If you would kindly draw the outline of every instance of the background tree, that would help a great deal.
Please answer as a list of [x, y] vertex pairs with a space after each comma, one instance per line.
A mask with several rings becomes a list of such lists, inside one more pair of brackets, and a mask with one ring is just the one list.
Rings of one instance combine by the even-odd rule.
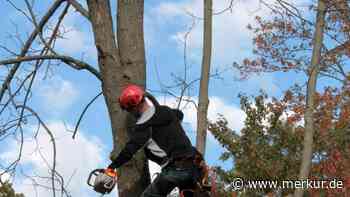
[[205, 156], [206, 139], [207, 133], [207, 114], [209, 102], [208, 95], [208, 89], [210, 73], [211, 58], [212, 44], [212, 14], [213, 16], [212, 7], [212, 0], [204, 0], [204, 27], [203, 46], [202, 65], [201, 69], [202, 69], [200, 81], [200, 85], [198, 101], [197, 122], [197, 131], [196, 146], [198, 150]]
[[[310, 168], [312, 156], [312, 142], [314, 129], [313, 128], [314, 122], [312, 117], [314, 112], [313, 104], [316, 87], [317, 75], [329, 77], [336, 80], [341, 83], [335, 83], [338, 88], [348, 81], [346, 65], [349, 57], [346, 53], [349, 47], [348, 38], [349, 33], [348, 26], [348, 15], [343, 12], [349, 8], [348, 2], [343, 1], [339, 1], [336, 7], [334, 1], [320, 1], [317, 6], [310, 4], [309, 8], [317, 13], [316, 22], [311, 22], [302, 10], [291, 3], [284, 1], [278, 1], [274, 4], [269, 4], [263, 1], [261, 1], [275, 12], [272, 20], [263, 20], [257, 16], [258, 28], [247, 27], [253, 29], [256, 35], [254, 41], [255, 47], [254, 52], [257, 58], [252, 60], [245, 59], [242, 65], [234, 64], [241, 72], [245, 76], [255, 72], [300, 71], [305, 72], [308, 82], [306, 88], [307, 95], [306, 99], [308, 104], [304, 106], [306, 111], [304, 114], [305, 126], [304, 151], [302, 164], [299, 176], [300, 179], [307, 179]], [[298, 190], [295, 195], [299, 196], [302, 195], [302, 191]]]
[[[209, 129], [213, 134], [227, 150], [222, 156], [223, 161], [232, 158], [234, 161], [234, 167], [228, 171], [218, 168], [218, 175], [220, 175], [221, 184], [226, 185], [226, 191], [228, 196], [232, 190], [227, 189], [229, 184], [236, 177], [241, 177], [247, 180], [293, 180], [298, 179], [299, 171], [299, 167], [301, 163], [303, 143], [302, 141], [305, 129], [302, 123], [306, 105], [305, 96], [300, 87], [294, 87], [292, 91], [287, 91], [282, 100], [268, 98], [266, 94], [262, 94], [254, 98], [254, 103], [247, 96], [241, 96], [241, 107], [247, 116], [244, 127], [240, 132], [234, 131], [227, 126], [228, 122], [222, 116], [215, 122], [210, 123]], [[347, 170], [349, 163], [349, 151], [350, 139], [347, 134], [347, 129], [349, 125], [348, 105], [349, 101], [347, 87], [345, 86], [341, 89], [326, 88], [321, 92], [317, 92], [314, 101], [316, 110], [314, 114], [315, 130], [312, 160], [312, 167], [308, 178], [312, 180], [330, 180], [335, 179], [343, 181], [343, 188], [335, 189], [310, 189], [306, 191], [309, 196], [347, 196], [349, 191], [349, 171]], [[241, 196], [258, 196], [270, 193], [275, 194], [280, 192], [284, 196], [293, 194], [293, 189], [279, 191], [267, 190], [250, 190], [239, 192]]]
[[[316, 24], [313, 42], [313, 50], [311, 63], [310, 68], [311, 73], [308, 79], [307, 87], [306, 104], [306, 108], [304, 117], [305, 121], [305, 130], [303, 148], [302, 162], [300, 167], [299, 180], [305, 180], [308, 178], [311, 166], [312, 155], [313, 149], [314, 125], [313, 114], [315, 110], [314, 105], [314, 96], [316, 91], [317, 79], [318, 74], [320, 69], [321, 51], [322, 46], [323, 42], [323, 36], [324, 32], [325, 20], [326, 5], [323, 0], [319, 0], [317, 10]], [[303, 197], [303, 189], [297, 188], [295, 192], [295, 197]]]
[[[270, 103], [266, 101], [268, 95], [262, 94], [254, 98], [256, 102], [252, 103], [249, 98], [245, 96], [241, 96], [241, 108], [246, 114], [245, 124], [241, 131], [233, 131], [227, 125], [228, 123], [223, 116], [215, 122], [210, 123], [209, 129], [218, 141], [228, 150], [220, 157], [224, 160], [231, 158], [234, 160], [234, 168], [226, 172], [219, 168], [218, 173], [223, 181], [227, 185], [232, 182], [235, 177], [241, 177], [246, 180], [287, 180], [296, 179], [298, 174], [298, 167], [301, 161], [300, 159], [302, 147], [301, 141], [302, 137], [298, 127], [285, 121], [283, 121], [281, 117], [285, 111], [284, 102], [275, 101]], [[240, 194], [246, 196], [253, 196], [266, 194], [270, 192], [277, 192], [267, 189], [262, 191], [256, 190], [246, 191]], [[285, 195], [292, 192], [287, 190], [282, 192]], [[233, 190], [228, 190], [229, 193]]]
[[12, 187], [13, 186], [9, 183], [6, 182], [0, 185], [0, 196], [9, 197], [26, 197], [22, 194], [16, 194]]

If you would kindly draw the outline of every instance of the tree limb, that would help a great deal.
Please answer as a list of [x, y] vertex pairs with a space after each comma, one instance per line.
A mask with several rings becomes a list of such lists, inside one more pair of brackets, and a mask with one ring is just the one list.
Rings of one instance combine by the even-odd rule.
[[68, 3], [72, 5], [77, 11], [87, 19], [90, 21], [89, 12], [89, 11], [84, 8], [80, 3], [75, 0], [68, 0]]
[[[330, 57], [334, 55], [343, 55], [347, 52], [345, 51], [350, 48], [350, 40], [347, 41], [342, 44], [335, 47], [334, 48], [327, 51], [326, 50], [325, 56], [329, 56]], [[347, 75], [345, 71], [341, 65], [337, 64], [335, 65], [338, 67], [340, 72], [346, 79]]]
[[[58, 21], [54, 28], [51, 36], [50, 37], [48, 42], [46, 42], [42, 35], [42, 32], [39, 33], [39, 36], [41, 40], [45, 46], [43, 51], [44, 52], [39, 55], [47, 55], [46, 53], [49, 51], [53, 53], [54, 55], [59, 56], [59, 54], [55, 51], [53, 50], [51, 46], [55, 39], [58, 33], [59, 28], [62, 22], [68, 11], [70, 4], [71, 6], [70, 2], [69, 2], [61, 14], [58, 19]], [[32, 20], [35, 26], [35, 28], [38, 28], [38, 26], [35, 19], [34, 14], [29, 5], [28, 0], [26, 0], [27, 5], [33, 19]], [[73, 62], [68, 61], [64, 61], [66, 64], [74, 68], [76, 67]], [[44, 53], [46, 54], [43, 54]]]
[[80, 116], [74, 130], [72, 138], [75, 139], [76, 134], [79, 127], [81, 121], [84, 115], [91, 104], [101, 95], [102, 95], [102, 92], [101, 92], [93, 98], [86, 106]]
[[99, 71], [98, 71], [93, 67], [87, 63], [80, 60], [78, 60], [69, 56], [59, 55], [36, 55], [32, 56], [27, 56], [10, 59], [0, 61], [0, 65], [14, 64], [18, 64], [22, 62], [24, 62], [36, 60], [47, 60], [49, 59], [60, 60], [69, 65], [75, 69], [80, 70], [84, 69], [87, 70], [97, 77], [100, 81], [101, 79], [101, 77]]
[[28, 20], [32, 22], [31, 18], [29, 17], [27, 13], [26, 13], [21, 9], [14, 4], [11, 0], [6, 0], [9, 4], [19, 12], [23, 14]]
[[342, 44], [337, 46], [332, 49], [331, 49], [324, 55], [328, 56], [331, 56], [337, 54], [344, 54], [345, 50], [350, 48], [350, 40], [347, 41]]
[[55, 197], [56, 196], [55, 191], [55, 182], [56, 164], [56, 145], [53, 133], [50, 130], [35, 111], [30, 108], [29, 107], [20, 105], [16, 107], [19, 108], [25, 109], [32, 113], [37, 119], [42, 126], [43, 126], [45, 130], [48, 134], [52, 143], [53, 149], [53, 161], [51, 173], [52, 188], [53, 192], [53, 197]]
[[[53, 15], [55, 12], [59, 7], [65, 0], [56, 0], [52, 6], [50, 7], [48, 11], [43, 17], [39, 23], [37, 28], [32, 32], [29, 38], [24, 45], [21, 51], [20, 56], [23, 57], [27, 53], [39, 32], [41, 32], [44, 26]], [[13, 78], [19, 67], [21, 62], [19, 62], [14, 65], [14, 66], [9, 72], [9, 73], [4, 81], [0, 90], [0, 103], [2, 99], [6, 90], [7, 90], [10, 83]]]
[[[211, 10], [212, 14], [212, 16], [219, 15], [220, 15], [228, 11], [230, 11], [232, 14], [232, 10], [234, 5], [234, 0], [230, 0], [230, 1], [229, 5], [225, 8], [219, 11], [215, 12], [212, 11], [214, 10]], [[185, 10], [186, 15], [187, 14], [191, 17], [198, 20], [204, 20], [204, 18], [199, 16], [197, 16], [189, 11], [187, 10]]]
[[[58, 21], [54, 29], [53, 30], [48, 42], [47, 43], [45, 39], [43, 36], [43, 31], [39, 32], [39, 37], [41, 41], [45, 46], [41, 52], [40, 55], [46, 55], [48, 52], [49, 51], [56, 55], [57, 55], [55, 51], [52, 49], [51, 45], [57, 36], [58, 30], [64, 18], [67, 13], [70, 6], [70, 4], [67, 4], [64, 9], [60, 16], [59, 15]], [[38, 25], [37, 21], [35, 17], [34, 10], [33, 12], [32, 5], [27, 1], [29, 0], [25, 0], [27, 7], [31, 17], [31, 20], [35, 28], [39, 28]]]

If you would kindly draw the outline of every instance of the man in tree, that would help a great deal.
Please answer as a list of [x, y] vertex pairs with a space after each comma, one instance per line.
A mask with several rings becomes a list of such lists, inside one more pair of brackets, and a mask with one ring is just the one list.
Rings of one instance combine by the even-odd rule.
[[143, 197], [165, 196], [171, 192], [176, 186], [181, 190], [186, 189], [190, 189], [194, 187], [200, 174], [198, 169], [194, 163], [196, 152], [185, 132], [181, 125], [181, 121], [183, 117], [182, 111], [172, 109], [167, 106], [159, 105], [153, 97], [148, 94], [140, 87], [136, 85], [128, 85], [123, 89], [119, 98], [120, 107], [124, 110], [132, 114], [136, 119], [136, 123], [132, 128], [130, 132], [130, 139], [118, 156], [111, 156], [112, 163], [107, 167], [110, 169], [117, 169], [132, 158], [139, 149], [144, 148], [147, 157], [158, 164], [162, 167], [162, 171], [149, 187], [142, 194]]

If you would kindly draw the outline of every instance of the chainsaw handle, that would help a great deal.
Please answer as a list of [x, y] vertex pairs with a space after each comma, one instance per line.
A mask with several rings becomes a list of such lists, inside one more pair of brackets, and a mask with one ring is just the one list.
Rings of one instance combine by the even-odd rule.
[[104, 187], [108, 189], [112, 189], [116, 183], [116, 179], [113, 179], [111, 182], [107, 183], [104, 184]]
[[92, 177], [95, 176], [96, 176], [101, 173], [104, 173], [104, 169], [96, 169], [94, 170], [90, 173], [88, 178], [87, 183], [89, 186], [94, 187], [94, 186], [91, 182]]

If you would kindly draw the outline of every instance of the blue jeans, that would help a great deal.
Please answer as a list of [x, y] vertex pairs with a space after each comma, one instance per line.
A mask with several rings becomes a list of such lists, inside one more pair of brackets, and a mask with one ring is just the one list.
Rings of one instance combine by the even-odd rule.
[[[162, 170], [162, 171], [158, 176], [145, 190], [142, 194], [141, 197], [165, 197], [176, 187], [177, 187], [181, 190], [185, 189], [189, 189], [193, 188], [195, 184], [194, 175], [194, 168], [189, 168], [185, 169], [169, 166]], [[193, 195], [192, 192], [189, 192], [185, 194], [186, 197], [190, 197]]]

